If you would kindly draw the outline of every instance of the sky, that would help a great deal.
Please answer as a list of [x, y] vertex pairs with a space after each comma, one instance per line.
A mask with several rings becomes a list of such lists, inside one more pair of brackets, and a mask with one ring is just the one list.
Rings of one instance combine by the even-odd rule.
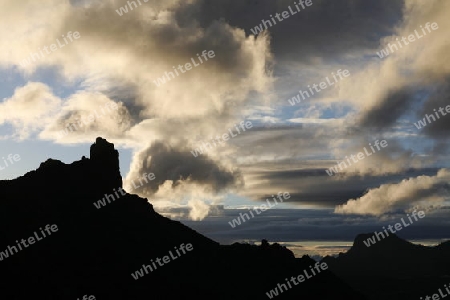
[[[448, 238], [449, 185], [450, 71], [450, 2], [435, 0], [315, 0], [300, 2], [281, 0], [142, 0], [133, 5], [121, 0], [61, 0], [23, 1], [3, 0], [0, 15], [0, 40], [3, 47], [0, 60], [0, 179], [14, 179], [37, 167], [50, 157], [68, 163], [89, 155], [89, 147], [99, 135], [114, 143], [120, 154], [120, 167], [126, 189], [147, 198], [160, 213], [185, 223], [204, 234], [223, 243], [239, 241], [256, 242], [265, 239], [296, 246], [316, 241], [322, 249], [347, 247], [358, 233], [375, 231], [398, 221], [414, 211], [424, 210], [426, 217], [398, 233], [402, 237], [431, 243]], [[289, 193], [289, 198], [234, 228], [228, 222], [280, 193]], [[145, 173], [155, 173], [155, 180], [135, 190], [131, 185]]]

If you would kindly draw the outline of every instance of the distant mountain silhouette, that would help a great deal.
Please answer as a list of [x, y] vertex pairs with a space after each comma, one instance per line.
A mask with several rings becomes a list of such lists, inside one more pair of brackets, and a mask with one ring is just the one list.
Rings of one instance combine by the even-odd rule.
[[365, 294], [370, 295], [369, 299], [381, 299], [385, 300], [394, 299], [418, 299], [422, 296], [434, 294], [437, 290], [450, 282], [450, 242], [446, 242], [434, 247], [429, 247], [413, 244], [400, 238], [396, 235], [392, 234], [368, 247], [363, 242], [372, 237], [374, 233], [369, 234], [361, 234], [356, 237], [353, 245], [347, 253], [342, 253], [337, 257], [325, 257], [322, 261], [327, 263], [331, 270], [357, 290]]
[[[90, 150], [90, 158], [83, 158], [70, 164], [51, 159], [41, 164], [39, 168], [13, 180], [0, 181], [0, 252], [6, 252], [22, 240], [30, 237], [48, 224], [57, 224], [58, 231], [36, 242], [8, 257], [4, 256], [0, 262], [0, 299], [80, 299], [85, 295], [94, 295], [97, 299], [122, 300], [143, 299], [268, 299], [266, 293], [292, 276], [297, 276], [316, 262], [309, 257], [295, 258], [289, 250], [277, 244], [269, 245], [266, 241], [260, 246], [241, 244], [222, 246], [180, 223], [161, 216], [153, 210], [153, 206], [145, 199], [129, 194], [120, 197], [98, 210], [93, 203], [123, 186], [119, 168], [119, 155], [113, 144], [99, 137]], [[336, 300], [365, 299], [327, 269], [314, 277], [280, 294], [276, 299], [331, 299]], [[182, 244], [192, 244], [193, 250], [136, 280], [131, 275], [157, 257], [161, 257]]]

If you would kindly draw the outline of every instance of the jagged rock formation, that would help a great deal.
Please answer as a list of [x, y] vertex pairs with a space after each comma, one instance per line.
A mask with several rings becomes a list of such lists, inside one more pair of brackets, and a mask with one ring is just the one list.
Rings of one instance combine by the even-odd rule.
[[[16, 244], [16, 240], [26, 239], [48, 224], [55, 224], [59, 227], [57, 232], [3, 259], [0, 263], [0, 276], [2, 280], [0, 299], [45, 299], [74, 300], [85, 295], [94, 295], [97, 299], [122, 300], [143, 299], [267, 299], [266, 293], [287, 278], [298, 275], [315, 262], [307, 257], [296, 259], [289, 250], [276, 244], [272, 245], [265, 243], [261, 247], [242, 244], [222, 246], [178, 222], [173, 221], [156, 213], [149, 201], [128, 193], [98, 210], [93, 204], [115, 188], [123, 187], [119, 167], [118, 152], [104, 139], [98, 138], [91, 148], [90, 157], [68, 164], [50, 159], [40, 165], [38, 169], [13, 180], [0, 182], [0, 252]], [[280, 295], [276, 299], [363, 299], [328, 270]], [[160, 258], [183, 243], [193, 245], [192, 251], [136, 280], [130, 275], [144, 265], [150, 265], [151, 259]]]
[[[120, 173], [119, 162], [119, 152], [114, 148], [114, 144], [108, 142], [104, 139], [99, 136], [96, 140], [95, 144], [91, 145], [90, 150], [90, 158], [94, 166], [93, 170], [98, 178], [105, 178], [109, 179], [111, 184], [110, 189], [115, 188], [122, 187], [122, 178]], [[109, 174], [105, 177], [104, 174]]]

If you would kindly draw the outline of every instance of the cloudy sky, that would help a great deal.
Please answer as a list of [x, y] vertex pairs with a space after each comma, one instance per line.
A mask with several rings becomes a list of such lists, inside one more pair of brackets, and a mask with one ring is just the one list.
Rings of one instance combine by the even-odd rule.
[[[414, 209], [425, 210], [426, 218], [399, 233], [404, 238], [426, 241], [448, 238], [448, 212], [450, 196], [449, 141], [450, 116], [445, 116], [450, 100], [450, 2], [441, 0], [314, 0], [301, 6], [286, 0], [136, 0], [136, 8], [121, 0], [55, 0], [29, 1], [2, 0], [0, 39], [3, 48], [0, 52], [0, 157], [17, 154], [21, 159], [11, 164], [0, 159], [0, 179], [12, 179], [38, 167], [40, 163], [51, 157], [69, 163], [84, 156], [98, 135], [114, 143], [120, 154], [122, 175], [127, 189], [149, 199], [157, 210], [221, 242], [268, 240], [289, 243], [321, 241], [323, 248], [346, 246], [359, 233], [381, 230], [381, 226], [395, 223]], [[291, 198], [233, 229], [228, 222], [279, 192], [289, 192]], [[194, 66], [161, 84], [157, 81], [178, 66], [193, 62]], [[131, 183], [150, 171], [157, 178], [145, 187], [133, 189]], [[326, 171], [341, 161], [348, 162], [337, 174], [329, 176]], [[237, 135], [214, 145], [211, 139], [230, 132]], [[292, 102], [300, 91], [314, 91], [298, 103]], [[261, 33], [254, 29], [273, 17], [274, 21]], [[208, 142], [213, 146], [196, 156], [191, 153]], [[60, 133], [71, 124], [84, 124], [64, 134]], [[238, 133], [236, 128], [241, 122], [252, 126]], [[379, 149], [373, 145], [384, 140], [388, 145]], [[215, 53], [207, 59], [197, 57], [203, 53]], [[426, 126], [417, 126], [420, 119]], [[362, 152], [363, 158], [355, 159]]]

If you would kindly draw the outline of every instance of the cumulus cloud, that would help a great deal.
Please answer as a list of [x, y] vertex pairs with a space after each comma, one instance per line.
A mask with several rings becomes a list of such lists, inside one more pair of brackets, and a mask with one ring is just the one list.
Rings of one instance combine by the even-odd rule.
[[210, 208], [210, 206], [204, 202], [200, 200], [194, 200], [196, 199], [188, 201], [188, 205], [191, 209], [189, 215], [190, 218], [195, 221], [202, 220], [207, 216]]
[[[120, 135], [130, 127], [131, 119], [127, 110], [122, 103], [116, 103], [105, 95], [97, 92], [86, 92], [82, 91], [71, 95], [68, 99], [62, 99], [55, 95], [49, 86], [43, 83], [35, 82], [30, 82], [24, 86], [17, 88], [12, 97], [4, 100], [0, 105], [0, 124], [12, 124], [13, 136], [22, 139], [29, 138], [31, 134], [37, 134], [39, 138], [66, 143], [90, 142], [100, 134], [112, 138]], [[61, 137], [60, 133], [72, 125], [76, 125]]]
[[105, 95], [97, 92], [82, 92], [84, 91], [72, 95], [69, 99], [65, 100], [60, 110], [53, 116], [53, 120], [40, 134], [40, 138], [45, 139], [54, 140], [60, 143], [70, 143], [89, 142], [101, 135], [106, 138], [112, 139], [122, 136], [124, 132], [131, 127], [132, 119], [123, 103], [116, 103]]
[[160, 141], [154, 143], [148, 148], [142, 151], [134, 157], [133, 168], [128, 175], [127, 180], [140, 177], [143, 173], [154, 173], [156, 178], [147, 185], [135, 190], [144, 195], [151, 195], [158, 191], [158, 188], [167, 181], [172, 182], [172, 186], [176, 186], [183, 181], [187, 181], [206, 186], [209, 191], [218, 192], [233, 187], [238, 183], [240, 174], [235, 170], [228, 169], [220, 164], [205, 156], [194, 157], [188, 150], [181, 151]]
[[[270, 61], [270, 53], [268, 49], [268, 39], [263, 35], [257, 39], [246, 37], [243, 30], [232, 27], [225, 22], [217, 21], [206, 27], [201, 27], [196, 24], [181, 27], [174, 16], [178, 13], [182, 15], [184, 6], [180, 5], [180, 1], [155, 1], [150, 5], [144, 5], [130, 13], [118, 18], [115, 10], [116, 6], [127, 5], [126, 1], [106, 1], [102, 7], [90, 7], [90, 13], [86, 15], [84, 8], [70, 6], [69, 2], [51, 7], [61, 14], [51, 18], [45, 18], [39, 14], [44, 14], [47, 8], [36, 8], [37, 17], [26, 22], [42, 23], [39, 30], [29, 30], [25, 23], [11, 29], [8, 33], [10, 49], [17, 47], [22, 51], [7, 51], [0, 56], [0, 63], [14, 64], [28, 72], [34, 71], [36, 67], [57, 66], [67, 79], [80, 78], [89, 83], [98, 83], [111, 81], [120, 82], [134, 90], [136, 96], [127, 105], [141, 107], [140, 118], [204, 117], [210, 115], [224, 115], [229, 113], [227, 103], [232, 100], [236, 103], [244, 102], [250, 90], [265, 91], [271, 81], [267, 68]], [[26, 68], [20, 65], [21, 60], [31, 52], [35, 52], [68, 32], [68, 31], [80, 31], [81, 38], [38, 61]], [[174, 71], [173, 66], [183, 65], [205, 50], [215, 51], [215, 57], [164, 86], [158, 88], [153, 81], [167, 72]], [[28, 31], [26, 40], [30, 42], [25, 45], [21, 31]], [[24, 18], [26, 12], [18, 11], [17, 18]], [[7, 1], [7, 7], [14, 5], [12, 1]], [[116, 18], [116, 22], [109, 21]]]
[[133, 189], [133, 193], [139, 194], [150, 199], [157, 209], [164, 211], [166, 207], [175, 204], [186, 205], [190, 209], [189, 216], [194, 220], [201, 220], [207, 216], [209, 211], [209, 205], [219, 203], [228, 192], [232, 192], [243, 185], [241, 173], [235, 168], [214, 160], [206, 155], [195, 157], [186, 148], [182, 150], [157, 140], [149, 147], [141, 151], [133, 157], [132, 168], [126, 178], [124, 186], [130, 190], [132, 181], [146, 173], [151, 173], [155, 174], [155, 179], [140, 187]]
[[41, 130], [51, 121], [53, 114], [57, 112], [61, 105], [61, 100], [53, 94], [50, 88], [44, 84], [36, 82], [29, 82], [27, 85], [17, 88], [12, 97], [3, 101], [0, 105], [0, 124], [8, 123], [12, 125], [14, 131], [13, 136], [23, 139], [27, 138], [33, 133], [39, 132]]
[[418, 206], [426, 208], [440, 206], [446, 201], [450, 199], [449, 195], [450, 187], [449, 183], [450, 177], [450, 171], [447, 169], [442, 169], [434, 176], [422, 176], [406, 179], [396, 184], [386, 184], [382, 185], [378, 188], [369, 190], [365, 195], [357, 199], [351, 199], [346, 203], [335, 208], [335, 213], [342, 214], [356, 214], [380, 216], [384, 214], [408, 209], [414, 206]]

